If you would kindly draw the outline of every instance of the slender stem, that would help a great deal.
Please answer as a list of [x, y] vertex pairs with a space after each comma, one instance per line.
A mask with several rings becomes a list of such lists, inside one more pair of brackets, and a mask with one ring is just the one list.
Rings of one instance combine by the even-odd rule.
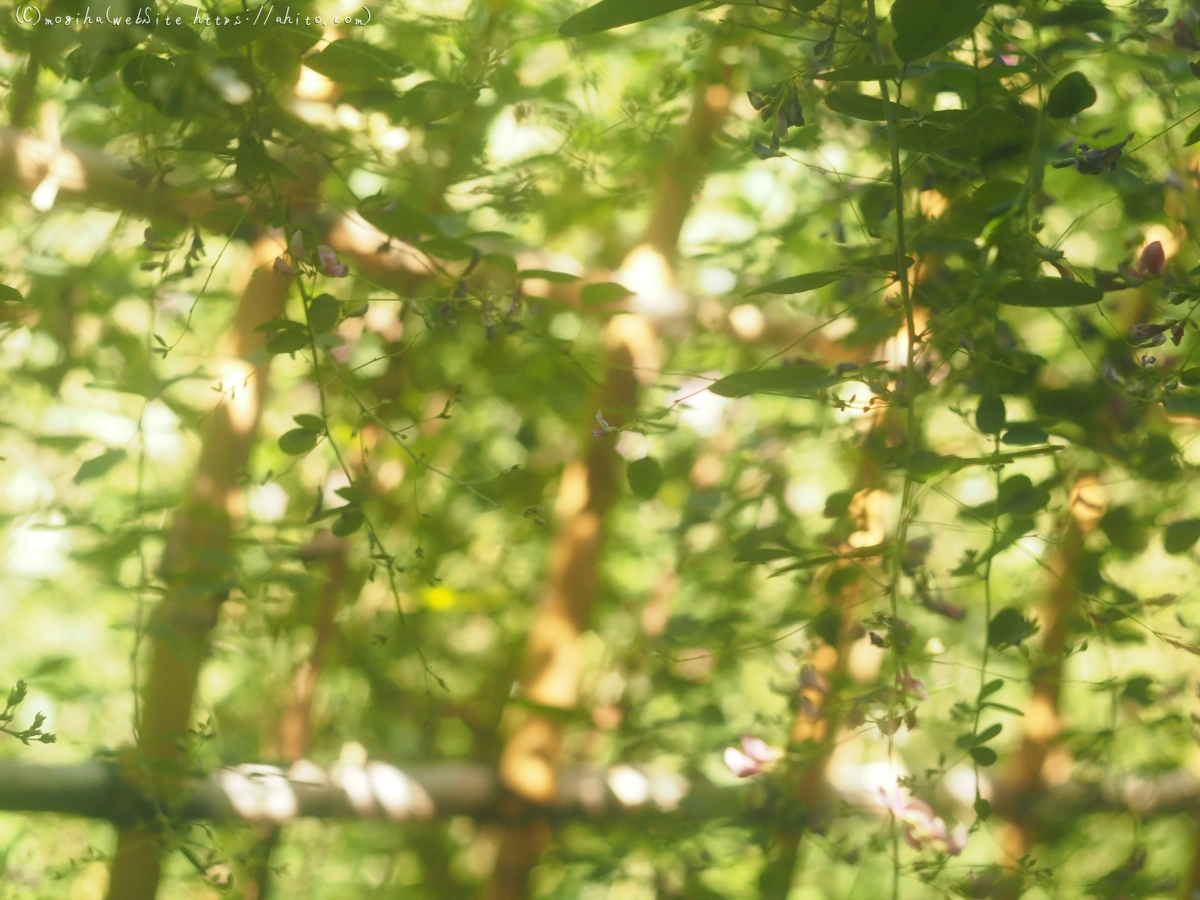
[[[907, 411], [906, 441], [911, 451], [916, 439], [914, 359], [917, 339], [912, 301], [908, 280], [908, 264], [905, 231], [905, 204], [898, 138], [896, 110], [890, 97], [887, 78], [878, 81], [885, 114], [889, 147], [896, 222], [896, 276], [899, 282], [907, 332], [907, 345], [901, 400]], [[898, 676], [903, 664], [901, 646], [896, 639], [895, 628], [899, 621], [899, 598], [913, 483], [906, 469], [904, 479], [895, 542], [891, 563], [890, 608], [894, 630], [892, 644]], [[875, 0], [867, 0], [867, 34], [871, 43], [876, 63], [882, 65], [883, 55], [879, 37]], [[900, 900], [900, 868], [898, 823], [893, 816], [892, 827], [893, 863], [892, 900]], [[902, 74], [897, 86], [897, 102], [902, 94], [903, 78]], [[891, 744], [889, 740], [889, 758], [891, 754]]]

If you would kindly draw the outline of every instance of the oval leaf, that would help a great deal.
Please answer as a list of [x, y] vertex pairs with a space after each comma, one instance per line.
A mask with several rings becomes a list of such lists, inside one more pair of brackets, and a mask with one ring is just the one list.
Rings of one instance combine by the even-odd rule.
[[301, 427], [286, 432], [280, 438], [278, 444], [283, 452], [290, 455], [302, 455], [312, 450], [316, 445], [318, 438], [317, 432]]
[[22, 302], [24, 298], [20, 292], [8, 285], [0, 284], [0, 302]]
[[992, 395], [983, 398], [977, 408], [975, 420], [977, 428], [983, 433], [993, 435], [999, 434], [1004, 428], [1006, 420], [1006, 411], [1003, 399], [997, 395]]
[[795, 276], [762, 286], [746, 294], [747, 297], [763, 294], [795, 294], [813, 290], [845, 278], [847, 273], [842, 270], [809, 273]]
[[318, 334], [328, 333], [337, 323], [340, 312], [340, 305], [331, 294], [321, 294], [314, 298], [309, 305], [308, 320], [314, 332]]
[[73, 481], [77, 484], [103, 476], [125, 458], [127, 452], [122, 449], [111, 449], [98, 456], [85, 461], [74, 476]]
[[559, 33], [565, 37], [580, 37], [647, 20], [681, 9], [699, 4], [702, 0], [600, 0], [602, 1], [571, 17], [560, 26]]
[[1019, 609], [1012, 606], [999, 611], [988, 625], [988, 642], [991, 647], [1001, 649], [1006, 647], [1018, 645], [1024, 640], [1037, 632], [1036, 624], [1025, 618]]
[[552, 283], [562, 283], [566, 284], [573, 283], [580, 280], [580, 276], [548, 270], [536, 269], [518, 271], [516, 277], [519, 279], [539, 279], [548, 281]]
[[[869, 121], [887, 121], [883, 99], [862, 94], [854, 94], [834, 91], [828, 94], [825, 99], [826, 106], [833, 111], [857, 119]], [[914, 118], [916, 114], [909, 108], [892, 102], [892, 108], [897, 119]]]
[[319, 434], [325, 431], [325, 422], [321, 417], [310, 414], [299, 414], [293, 417], [298, 426], [307, 430], [315, 432]]
[[662, 468], [659, 462], [652, 457], [648, 456], [631, 462], [627, 469], [627, 476], [630, 487], [634, 494], [644, 499], [650, 499], [656, 494], [664, 480]]
[[933, 52], [954, 40], [970, 33], [983, 18], [984, 8], [977, 0], [898, 0], [891, 8], [890, 17], [896, 32], [894, 48], [900, 59], [907, 63]]
[[1082, 72], [1072, 72], [1059, 81], [1051, 91], [1045, 105], [1046, 114], [1052, 118], [1068, 118], [1091, 106], [1096, 102], [1097, 96], [1095, 89]]
[[1031, 422], [1012, 423], [1010, 428], [1004, 433], [1001, 439], [1003, 443], [1021, 446], [1026, 446], [1046, 443], [1048, 439], [1048, 434], [1035, 423]]
[[832, 81], [877, 81], [883, 79], [892, 79], [897, 76], [897, 68], [891, 64], [878, 64], [862, 63], [848, 66], [816, 75], [815, 80]]
[[839, 376], [830, 374], [824, 367], [808, 365], [797, 365], [778, 368], [762, 369], [732, 374], [721, 379], [708, 388], [711, 392], [723, 397], [736, 398], [756, 394], [773, 394], [801, 398], [814, 396], [821, 390], [839, 382]]
[[347, 505], [340, 513], [331, 526], [331, 532], [337, 537], [345, 537], [357, 531], [364, 524], [364, 515], [361, 507], [357, 503]]
[[1164, 531], [1163, 543], [1164, 549], [1167, 553], [1175, 555], [1181, 554], [1191, 549], [1200, 538], [1200, 519], [1190, 519], [1168, 525]]
[[1011, 282], [999, 291], [996, 300], [1002, 304], [1014, 306], [1042, 308], [1054, 308], [1080, 306], [1098, 302], [1104, 295], [1100, 289], [1082, 282], [1072, 281], [1064, 279], [1042, 277]]
[[996, 762], [998, 758], [997, 753], [988, 747], [979, 746], [971, 749], [970, 754], [974, 761], [979, 765], [985, 767], [990, 766]]
[[593, 306], [607, 304], [619, 301], [635, 293], [615, 282], [602, 282], [585, 285], [581, 291], [581, 301], [584, 306]]

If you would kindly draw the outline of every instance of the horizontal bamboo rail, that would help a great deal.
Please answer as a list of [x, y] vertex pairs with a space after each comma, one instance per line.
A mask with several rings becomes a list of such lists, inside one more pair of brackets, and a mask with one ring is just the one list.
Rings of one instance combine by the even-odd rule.
[[[271, 765], [251, 764], [217, 770], [193, 782], [176, 815], [184, 821], [284, 823], [302, 817], [425, 820], [463, 815], [486, 820], [510, 820], [530, 813], [528, 801], [520, 802], [504, 789], [495, 769], [485, 764], [466, 762], [424, 763], [400, 766], [374, 761], [359, 765], [340, 763], [326, 769], [304, 760], [287, 770]], [[567, 819], [602, 820], [642, 814], [711, 819], [751, 815], [765, 801], [764, 792], [740, 786], [724, 787], [648, 767], [623, 765], [610, 767], [570, 766], [559, 771], [554, 798], [538, 806], [538, 815]], [[107, 761], [93, 760], [64, 767], [11, 762], [0, 763], [0, 811], [61, 814], [125, 823], [155, 815], [152, 804]], [[1071, 782], [1043, 793], [1024, 813], [1047, 823], [1085, 814], [1127, 812], [1143, 818], [1200, 813], [1200, 782], [1189, 772], [1179, 771], [1152, 778], [1127, 777]], [[841, 791], [830, 788], [825, 817], [850, 811], [880, 816], [886, 811], [871, 804], [869, 790]]]

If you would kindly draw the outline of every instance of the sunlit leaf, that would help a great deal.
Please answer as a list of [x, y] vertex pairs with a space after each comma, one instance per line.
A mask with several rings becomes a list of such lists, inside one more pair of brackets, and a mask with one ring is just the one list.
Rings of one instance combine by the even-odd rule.
[[558, 32], [565, 37], [580, 37], [655, 18], [677, 10], [698, 5], [702, 0], [600, 0], [602, 1], [569, 18], [560, 27]]
[[73, 478], [74, 483], [78, 484], [101, 477], [106, 474], [126, 457], [127, 453], [122, 449], [112, 449], [83, 462]]

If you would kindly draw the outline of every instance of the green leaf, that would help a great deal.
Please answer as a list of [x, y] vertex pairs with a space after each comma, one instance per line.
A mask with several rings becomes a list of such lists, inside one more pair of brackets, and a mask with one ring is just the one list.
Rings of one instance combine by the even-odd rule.
[[1036, 623], [1025, 618], [1019, 609], [1011, 607], [1000, 610], [988, 625], [988, 640], [989, 646], [998, 649], [1003, 649], [1010, 646], [1017, 646], [1024, 640], [1037, 632]]
[[1180, 382], [1186, 386], [1195, 386], [1200, 385], [1200, 365], [1183, 370], [1180, 375]]
[[559, 27], [559, 33], [565, 37], [578, 37], [598, 33], [626, 25], [648, 20], [678, 10], [699, 4], [702, 0], [600, 0], [602, 1], [569, 18]]
[[962, 458], [954, 455], [942, 455], [929, 451], [921, 451], [910, 456], [904, 463], [904, 469], [912, 480], [923, 483], [933, 476], [959, 471], [965, 463]]
[[278, 445], [283, 452], [289, 455], [302, 455], [312, 450], [316, 445], [319, 435], [315, 431], [302, 427], [287, 431], [278, 440]]
[[103, 476], [123, 460], [127, 455], [124, 449], [111, 449], [96, 457], [86, 460], [80, 467], [73, 479], [74, 483], [79, 484]]
[[1109, 18], [1112, 13], [1100, 0], [1078, 0], [1070, 3], [1057, 10], [1043, 12], [1040, 17], [1041, 26], [1080, 25]]
[[602, 282], [585, 285], [581, 291], [581, 301], [584, 307], [602, 305], [617, 302], [635, 293], [615, 282]]
[[747, 297], [763, 294], [793, 294], [807, 292], [833, 283], [846, 277], [847, 273], [843, 270], [835, 270], [809, 273], [795, 276], [762, 286], [746, 294]]
[[[834, 91], [828, 94], [825, 99], [826, 106], [833, 111], [857, 119], [869, 121], [887, 121], [883, 99], [862, 94], [854, 94]], [[913, 110], [892, 102], [892, 108], [897, 120], [910, 119], [916, 116]]]
[[456, 238], [444, 237], [436, 237], [430, 240], [422, 242], [417, 245], [420, 250], [430, 256], [453, 261], [461, 261], [473, 258], [476, 250], [469, 244]]
[[1200, 519], [1188, 519], [1168, 525], [1164, 530], [1163, 545], [1166, 552], [1173, 555], [1181, 554], [1191, 549], [1200, 538]]
[[996, 752], [989, 748], [985, 747], [975, 747], [970, 750], [970, 754], [974, 761], [980, 765], [985, 767], [993, 765], [998, 759]]
[[1200, 125], [1196, 125], [1187, 135], [1182, 146], [1190, 146], [1200, 141]]
[[497, 253], [486, 253], [481, 256], [481, 261], [485, 264], [504, 272], [509, 275], [517, 275], [517, 263], [511, 256]]
[[995, 298], [999, 303], [1012, 306], [1040, 308], [1055, 308], [1079, 306], [1095, 303], [1102, 299], [1103, 293], [1100, 289], [1082, 282], [1058, 278], [1041, 277], [1037, 278], [1013, 281], [1003, 287]]
[[1082, 72], [1072, 72], [1060, 80], [1051, 91], [1045, 105], [1045, 112], [1049, 117], [1059, 119], [1068, 118], [1090, 107], [1096, 102], [1097, 96], [1095, 89]]
[[1023, 446], [1043, 444], [1047, 442], [1049, 435], [1034, 422], [1020, 422], [1011, 424], [1000, 440], [1006, 444]]
[[897, 75], [897, 68], [891, 64], [882, 64], [860, 63], [825, 72], [814, 76], [816, 80], [831, 81], [877, 81], [881, 79], [894, 79]]
[[992, 435], [998, 434], [1003, 430], [1006, 420], [1006, 409], [1003, 399], [997, 395], [990, 395], [983, 398], [977, 408], [975, 418], [976, 426], [981, 433]]
[[380, 108], [393, 120], [421, 124], [427, 124], [441, 120], [474, 105], [480, 90], [442, 81], [432, 80], [418, 84], [402, 96], [380, 104]]
[[22, 302], [24, 298], [18, 290], [7, 285], [0, 284], [0, 302]]
[[630, 487], [634, 494], [644, 499], [650, 499], [655, 495], [663, 483], [664, 477], [662, 468], [659, 462], [652, 457], [648, 456], [631, 462], [627, 468], [627, 476]]
[[320, 334], [328, 333], [337, 323], [340, 312], [340, 305], [332, 295], [326, 293], [315, 296], [309, 304], [308, 317], [309, 323], [315, 333]]
[[998, 678], [988, 682], [982, 687], [979, 693], [979, 698], [981, 701], [985, 698], [997, 692], [1002, 689], [1005, 683], [1003, 679]]
[[331, 527], [331, 532], [337, 537], [345, 537], [357, 531], [364, 523], [365, 517], [360, 504], [352, 503], [343, 508]]
[[976, 0], [898, 0], [892, 7], [890, 16], [897, 35], [893, 47], [900, 59], [907, 63], [934, 52], [945, 45], [971, 32], [982, 19], [985, 7]]
[[539, 279], [548, 281], [552, 283], [558, 283], [567, 284], [576, 282], [580, 280], [580, 276], [554, 271], [538, 269], [520, 270], [516, 276], [519, 279]]
[[974, 810], [977, 816], [980, 821], [985, 821], [990, 817], [992, 810], [990, 802], [981, 797], [974, 802]]
[[825, 367], [808, 364], [802, 364], [777, 368], [761, 369], [731, 374], [719, 380], [709, 387], [710, 392], [722, 397], [737, 398], [755, 394], [772, 394], [800, 398], [812, 397], [824, 389], [842, 381], [838, 375], [831, 375]]
[[298, 414], [292, 418], [299, 427], [315, 432], [319, 434], [324, 432], [326, 427], [325, 421], [321, 417], [310, 414]]
[[275, 354], [293, 353], [309, 345], [310, 337], [307, 328], [301, 323], [290, 320], [285, 320], [274, 323], [275, 329], [265, 342], [268, 352]]
[[[780, 548], [763, 548], [759, 547], [742, 551], [735, 556], [734, 561], [739, 562], [758, 564], [776, 561], [785, 558], [790, 558], [796, 556], [796, 551]], [[858, 571], [851, 569], [839, 570], [840, 571]]]
[[335, 494], [343, 498], [351, 503], [361, 503], [365, 501], [366, 497], [365, 493], [362, 488], [356, 485], [349, 485], [335, 490]]
[[1013, 180], [1007, 179], [996, 179], [988, 182], [978, 188], [972, 196], [972, 203], [981, 215], [991, 218], [1002, 215], [1012, 207], [1023, 189], [1023, 185]]
[[978, 746], [984, 744], [993, 739], [1001, 733], [1003, 727], [1001, 723], [995, 723], [975, 736], [975, 745]]
[[375, 196], [361, 202], [358, 209], [363, 218], [386, 234], [405, 240], [415, 236], [437, 234], [441, 230], [431, 216], [399, 199]]
[[384, 49], [364, 41], [348, 38], [342, 38], [329, 44], [319, 53], [304, 60], [305, 66], [343, 85], [360, 86], [389, 82], [397, 77], [402, 64], [400, 60]]

